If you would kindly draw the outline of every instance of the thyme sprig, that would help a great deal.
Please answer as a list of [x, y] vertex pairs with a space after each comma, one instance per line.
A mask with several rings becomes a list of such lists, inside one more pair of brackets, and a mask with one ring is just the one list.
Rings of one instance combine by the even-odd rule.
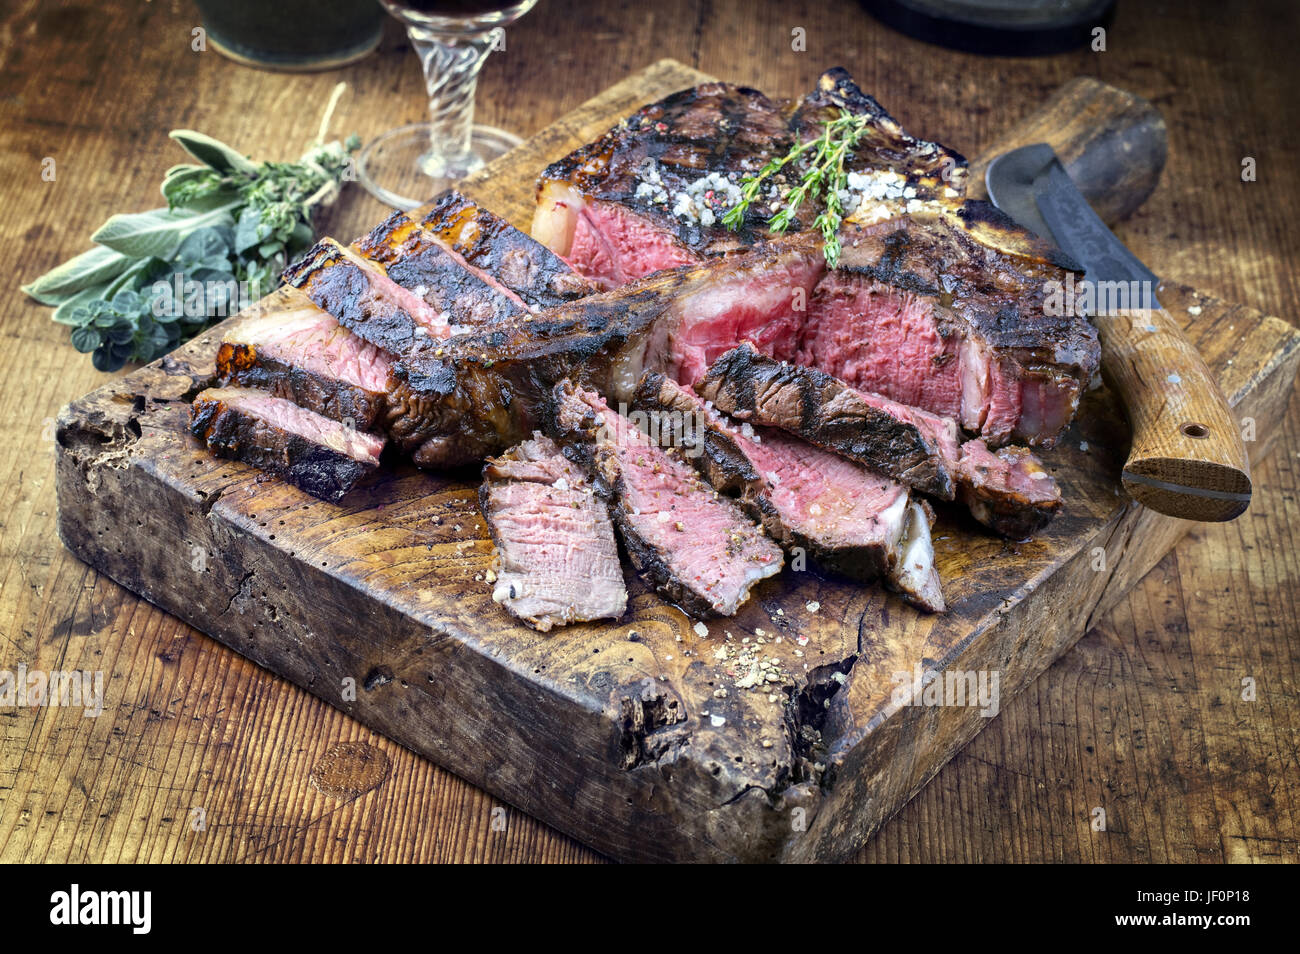
[[787, 153], [770, 161], [757, 173], [741, 180], [741, 200], [723, 216], [722, 223], [734, 232], [740, 228], [749, 209], [760, 196], [765, 182], [810, 151], [812, 155], [800, 177], [800, 181], [781, 195], [783, 205], [768, 219], [767, 226], [773, 233], [784, 233], [795, 223], [798, 210], [809, 200], [822, 200], [823, 208], [813, 221], [813, 228], [821, 234], [827, 265], [832, 268], [837, 267], [841, 250], [838, 232], [844, 214], [840, 193], [847, 185], [846, 162], [869, 128], [871, 117], [842, 110], [837, 117], [824, 121], [821, 136], [795, 144]]

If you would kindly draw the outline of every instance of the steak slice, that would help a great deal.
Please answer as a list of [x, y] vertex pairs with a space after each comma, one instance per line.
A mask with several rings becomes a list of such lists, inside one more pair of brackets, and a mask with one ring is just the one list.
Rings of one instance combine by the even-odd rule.
[[1030, 452], [1022, 447], [1004, 447], [993, 453], [982, 440], [971, 440], [962, 446], [958, 472], [960, 480], [959, 498], [978, 520], [1003, 535], [1013, 539], [1026, 539], [1046, 526], [1061, 508], [1062, 500], [1059, 486]]
[[468, 267], [498, 283], [521, 300], [531, 310], [548, 308], [584, 297], [597, 289], [550, 249], [452, 189], [436, 199], [420, 224]]
[[390, 278], [380, 263], [370, 260], [356, 250], [327, 237], [318, 242], [302, 259], [285, 270], [284, 280], [301, 290], [319, 307], [331, 315], [343, 326], [366, 341], [396, 356], [412, 353], [431, 339], [443, 340], [452, 334], [448, 313], [430, 305], [419, 295]]
[[798, 435], [813, 444], [885, 473], [918, 490], [950, 501], [955, 495], [953, 475], [938, 449], [913, 422], [893, 413], [888, 402], [871, 402], [842, 382], [821, 371], [777, 361], [759, 354], [750, 346], [741, 346], [723, 355], [711, 367], [697, 390], [724, 412], [742, 421], [775, 427]]
[[825, 274], [812, 294], [799, 346], [798, 363], [819, 368], [856, 388], [953, 418], [994, 445], [1016, 440], [1050, 447], [1073, 418], [1079, 399], [1099, 365], [1100, 348], [1092, 323], [1052, 304], [1053, 289], [1063, 287], [1074, 265], [1010, 222], [988, 203], [967, 202], [948, 206], [932, 203], [902, 216], [868, 226], [848, 225], [842, 236], [844, 251], [840, 267]]
[[778, 574], [783, 564], [782, 551], [731, 501], [706, 484], [688, 464], [655, 444], [622, 415], [613, 411], [600, 396], [563, 381], [553, 390], [554, 410], [551, 425], [559, 440], [569, 446], [596, 483], [597, 491], [614, 499], [613, 515], [633, 564], [661, 593], [693, 615], [734, 615], [759, 580]]
[[528, 311], [522, 298], [488, 274], [470, 265], [438, 236], [410, 219], [405, 213], [398, 211], [353, 245], [358, 253], [381, 266], [389, 279], [421, 300], [438, 315], [440, 321], [452, 334]]
[[559, 447], [546, 436], [538, 434], [485, 464], [479, 502], [496, 548], [496, 574], [492, 598], [533, 628], [545, 632], [553, 626], [624, 615], [627, 595], [607, 503], [596, 495], [585, 475], [563, 456]]
[[389, 355], [341, 327], [332, 317], [304, 298], [293, 310], [270, 312], [241, 321], [227, 331], [216, 357], [217, 371], [227, 384], [260, 389], [290, 401], [306, 409], [361, 430], [372, 430], [381, 420], [391, 372]]
[[884, 576], [908, 599], [926, 610], [937, 608], [931, 589], [907, 590], [915, 572], [905, 572], [902, 563], [904, 534], [909, 527], [911, 501], [906, 487], [868, 468], [771, 429], [736, 425], [692, 392], [653, 371], [644, 377], [636, 393], [634, 418], [662, 446], [676, 447], [717, 490], [735, 497], [748, 514], [788, 551], [799, 547], [824, 566], [856, 579], [871, 580]]
[[216, 455], [241, 461], [283, 478], [312, 495], [336, 503], [366, 474], [377, 467], [384, 444], [383, 438], [354, 429], [262, 391], [247, 388], [229, 387], [204, 390], [193, 400], [189, 429]]
[[[886, 174], [901, 181], [914, 197], [959, 196], [964, 188], [966, 161], [954, 151], [910, 137], [877, 102], [858, 88], [844, 69], [825, 72], [812, 93], [797, 102], [773, 101], [755, 89], [723, 83], [711, 83], [684, 90], [639, 110], [598, 139], [548, 167], [540, 176], [532, 234], [602, 287], [615, 287], [659, 270], [730, 252], [770, 235], [765, 225], [773, 209], [761, 200], [753, 205], [739, 234], [721, 224], [722, 215], [739, 199], [741, 180], [794, 145], [820, 136], [823, 121], [844, 112], [867, 117], [867, 130], [847, 163], [853, 183], [869, 189], [874, 175]], [[813, 202], [803, 208], [794, 229], [807, 228], [821, 209]], [[778, 185], [774, 183], [763, 197], [775, 201]]]

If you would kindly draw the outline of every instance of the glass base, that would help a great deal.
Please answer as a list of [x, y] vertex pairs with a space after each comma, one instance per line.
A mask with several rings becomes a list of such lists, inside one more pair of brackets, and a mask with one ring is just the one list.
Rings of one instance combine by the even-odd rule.
[[[389, 206], [405, 212], [426, 202], [435, 195], [455, 185], [464, 176], [428, 175], [422, 168], [427, 162], [431, 131], [431, 123], [415, 123], [388, 131], [369, 143], [358, 156], [356, 166], [359, 181], [367, 191]], [[515, 135], [493, 127], [474, 125], [471, 143], [472, 171], [495, 159], [521, 144], [522, 140]]]

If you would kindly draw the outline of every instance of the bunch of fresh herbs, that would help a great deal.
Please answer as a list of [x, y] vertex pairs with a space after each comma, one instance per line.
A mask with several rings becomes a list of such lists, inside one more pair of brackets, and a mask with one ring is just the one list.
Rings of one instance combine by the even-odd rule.
[[270, 290], [287, 264], [313, 243], [313, 210], [334, 200], [343, 182], [353, 177], [350, 155], [360, 144], [356, 137], [312, 147], [297, 163], [253, 162], [223, 142], [190, 130], [174, 130], [170, 137], [201, 164], [180, 164], [169, 169], [160, 188], [168, 206], [140, 213], [114, 215], [90, 237], [97, 245], [21, 288], [40, 303], [55, 306], [54, 321], [71, 326], [71, 342], [80, 352], [91, 353], [95, 368], [114, 372], [129, 361], [149, 362]]

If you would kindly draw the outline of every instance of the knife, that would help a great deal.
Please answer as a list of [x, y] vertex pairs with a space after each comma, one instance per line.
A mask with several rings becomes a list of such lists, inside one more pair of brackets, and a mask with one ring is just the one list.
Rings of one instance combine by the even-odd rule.
[[[1067, 255], [1083, 265], [1093, 294], [1088, 313], [1100, 335], [1103, 375], [1124, 402], [1132, 430], [1131, 450], [1121, 476], [1129, 497], [1160, 513], [1198, 521], [1227, 521], [1239, 516], [1249, 505], [1252, 489], [1248, 461], [1237, 422], [1218, 384], [1199, 353], [1157, 299], [1158, 278], [1119, 240], [1088, 205], [1049, 144], [1034, 144], [1003, 153], [989, 163], [985, 182], [991, 201], [1020, 226], [1057, 245]], [[1081, 285], [1079, 300], [1086, 304], [1089, 299]]]

